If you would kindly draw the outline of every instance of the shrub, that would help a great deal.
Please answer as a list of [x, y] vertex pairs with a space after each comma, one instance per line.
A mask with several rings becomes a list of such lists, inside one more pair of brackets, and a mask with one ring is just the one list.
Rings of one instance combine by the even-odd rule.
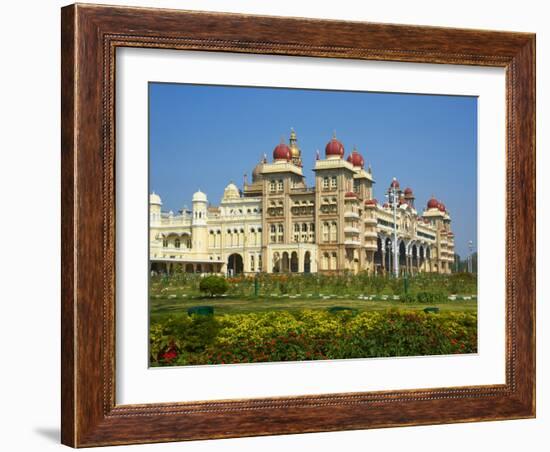
[[459, 353], [473, 353], [477, 351], [477, 313], [461, 313], [443, 312], [437, 315], [416, 311], [389, 310], [385, 311], [367, 311], [354, 315], [343, 311], [335, 315], [321, 310], [303, 310], [295, 312], [282, 311], [214, 316], [173, 317], [152, 323], [150, 331], [151, 364], [158, 366], [170, 365], [239, 363], [402, 356], [417, 356]]
[[225, 293], [228, 289], [229, 285], [226, 279], [221, 276], [211, 275], [205, 277], [201, 279], [199, 286], [200, 291], [203, 292], [208, 293], [210, 297], [214, 297], [216, 295], [221, 295]]

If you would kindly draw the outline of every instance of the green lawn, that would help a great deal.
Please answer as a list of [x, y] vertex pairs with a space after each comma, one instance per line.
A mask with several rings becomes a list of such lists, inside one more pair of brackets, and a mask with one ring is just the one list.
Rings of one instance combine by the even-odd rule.
[[168, 315], [186, 313], [188, 308], [193, 306], [206, 305], [213, 306], [216, 314], [229, 314], [271, 311], [294, 311], [304, 309], [319, 309], [324, 310], [334, 306], [351, 307], [363, 311], [385, 310], [391, 308], [410, 310], [422, 310], [428, 306], [437, 306], [442, 311], [467, 312], [477, 312], [477, 300], [457, 301], [449, 301], [431, 305], [411, 303], [403, 303], [399, 301], [372, 301], [347, 298], [334, 298], [328, 299], [299, 297], [301, 298], [220, 298], [194, 297], [189, 299], [159, 298], [151, 298], [150, 303], [150, 313], [152, 319], [158, 319]]

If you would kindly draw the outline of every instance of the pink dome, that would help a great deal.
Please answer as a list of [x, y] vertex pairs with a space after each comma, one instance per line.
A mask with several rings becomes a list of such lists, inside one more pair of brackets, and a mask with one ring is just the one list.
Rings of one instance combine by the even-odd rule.
[[430, 209], [435, 208], [439, 208], [439, 201], [433, 197], [428, 201], [427, 206], [427, 208]]
[[278, 145], [277, 145], [273, 152], [273, 159], [276, 160], [290, 160], [292, 155], [290, 149], [286, 144], [282, 143]]
[[336, 137], [333, 137], [327, 144], [325, 148], [325, 151], [326, 157], [331, 156], [339, 156], [341, 159], [344, 155], [344, 147], [341, 142], [336, 139]]
[[360, 154], [355, 148], [349, 156], [348, 155], [347, 161], [353, 165], [355, 167], [359, 167], [363, 168], [364, 166], [364, 160], [361, 154]]

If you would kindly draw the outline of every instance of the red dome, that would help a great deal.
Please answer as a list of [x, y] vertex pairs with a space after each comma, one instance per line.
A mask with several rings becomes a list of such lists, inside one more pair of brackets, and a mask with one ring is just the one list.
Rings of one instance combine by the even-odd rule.
[[345, 195], [345, 197], [350, 198], [355, 198], [357, 197], [356, 193], [352, 192], [347, 192]]
[[444, 204], [443, 203], [439, 203], [439, 206], [438, 207], [440, 211], [445, 212], [446, 212], [446, 208]]
[[365, 205], [367, 205], [376, 206], [378, 203], [376, 199], [365, 200]]
[[344, 147], [340, 141], [338, 141], [334, 136], [327, 144], [325, 148], [325, 153], [327, 157], [330, 156], [339, 156], [341, 159], [344, 155]]
[[273, 152], [273, 159], [276, 160], [290, 160], [292, 155], [290, 149], [286, 144], [282, 143], [278, 145], [277, 145]]
[[352, 153], [348, 156], [347, 161], [356, 167], [360, 167], [363, 168], [364, 166], [364, 160], [360, 153], [355, 149], [354, 149]]
[[399, 188], [400, 186], [399, 181], [395, 178], [391, 181], [390, 188]]
[[427, 208], [430, 209], [435, 208], [439, 208], [439, 204], [440, 204], [438, 200], [433, 197], [428, 201], [427, 206]]
[[389, 208], [389, 204], [387, 202], [383, 204], [383, 208]]
[[411, 195], [413, 194], [413, 190], [409, 187], [407, 187], [406, 189], [405, 187], [404, 194], [407, 195]]

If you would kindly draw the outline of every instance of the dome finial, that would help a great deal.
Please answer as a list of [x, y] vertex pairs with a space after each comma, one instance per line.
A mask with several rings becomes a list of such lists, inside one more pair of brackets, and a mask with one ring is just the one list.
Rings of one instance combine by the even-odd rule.
[[295, 131], [294, 128], [291, 127], [290, 140], [290, 144], [293, 145], [293, 144], [295, 145], [297, 140], [297, 136]]

